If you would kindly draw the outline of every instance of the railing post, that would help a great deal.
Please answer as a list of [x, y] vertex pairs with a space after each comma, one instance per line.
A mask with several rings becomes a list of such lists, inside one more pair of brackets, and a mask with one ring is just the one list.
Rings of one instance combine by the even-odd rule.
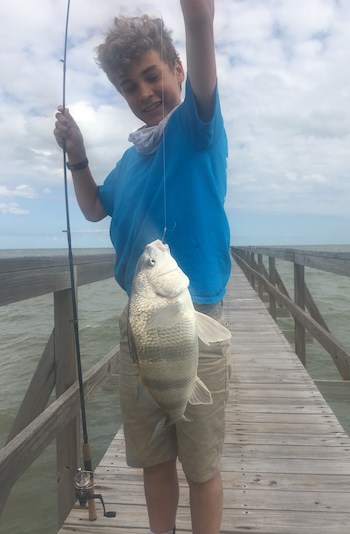
[[[54, 292], [55, 347], [56, 398], [57, 398], [69, 388], [76, 380], [76, 356], [72, 307], [72, 302], [71, 289]], [[73, 484], [73, 478], [79, 465], [80, 448], [79, 443], [79, 418], [77, 415], [57, 436], [56, 442], [57, 452], [57, 466], [58, 518], [59, 526], [62, 524], [70, 511], [76, 499]]]
[[[260, 252], [258, 255], [258, 267], [259, 273], [263, 275], [264, 274], [263, 263], [262, 255]], [[264, 286], [260, 278], [258, 280], [258, 294], [260, 299], [262, 300], [263, 298], [263, 292]]]
[[[255, 257], [254, 252], [250, 252], [249, 255], [249, 264], [254, 270]], [[250, 278], [250, 282], [253, 288], [254, 290], [255, 288], [255, 277], [253, 273], [251, 271]]]
[[[304, 312], [305, 308], [305, 284], [304, 279], [305, 277], [304, 272], [305, 270], [303, 265], [299, 265], [294, 262], [294, 290], [295, 304], [299, 306]], [[304, 366], [306, 365], [305, 335], [305, 327], [299, 322], [295, 319], [295, 352], [299, 357]]]
[[[269, 280], [271, 284], [275, 287], [276, 287], [276, 278], [277, 280], [276, 271], [276, 265], [275, 258], [269, 256]], [[276, 313], [276, 299], [271, 292], [269, 295], [269, 311], [273, 319], [276, 321], [277, 314]]]

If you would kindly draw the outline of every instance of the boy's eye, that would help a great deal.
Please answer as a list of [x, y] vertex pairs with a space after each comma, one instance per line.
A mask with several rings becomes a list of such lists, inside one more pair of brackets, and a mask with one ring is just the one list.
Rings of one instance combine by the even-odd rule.
[[128, 85], [123, 85], [122, 90], [124, 93], [129, 94], [133, 93], [136, 89], [136, 85], [134, 84], [126, 84]]
[[160, 79], [161, 77], [161, 75], [159, 74], [154, 74], [149, 76], [148, 76], [147, 80], [150, 82], [154, 82]]

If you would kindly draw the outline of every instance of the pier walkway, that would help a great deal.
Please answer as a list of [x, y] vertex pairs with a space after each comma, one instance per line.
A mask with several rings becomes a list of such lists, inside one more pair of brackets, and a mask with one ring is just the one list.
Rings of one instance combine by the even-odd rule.
[[[227, 412], [227, 430], [222, 463], [222, 473], [225, 491], [222, 533], [303, 534], [348, 534], [350, 530], [350, 440], [299, 360], [237, 265], [233, 261], [233, 272], [225, 300], [232, 337], [232, 369], [231, 388]], [[123, 434], [119, 430], [95, 472], [96, 491], [102, 493], [108, 510], [117, 510], [116, 518], [103, 518], [101, 505], [97, 503], [98, 519], [89, 523], [87, 511], [75, 506], [58, 533], [94, 534], [146, 534], [148, 530], [147, 510], [144, 501], [141, 470], [130, 469], [125, 464]], [[177, 523], [177, 533], [191, 532], [188, 491], [179, 465], [181, 489]]]

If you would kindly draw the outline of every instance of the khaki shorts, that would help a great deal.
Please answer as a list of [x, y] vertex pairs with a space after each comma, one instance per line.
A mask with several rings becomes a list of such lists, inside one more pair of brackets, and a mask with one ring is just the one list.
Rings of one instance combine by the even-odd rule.
[[[204, 482], [212, 478], [219, 469], [225, 430], [225, 408], [228, 396], [230, 367], [229, 360], [230, 342], [216, 343], [206, 346], [200, 340], [200, 353], [198, 374], [211, 392], [213, 400], [211, 405], [187, 405], [186, 416], [190, 421], [182, 421], [171, 426], [151, 440], [154, 429], [159, 420], [159, 410], [146, 399], [138, 399], [139, 375], [137, 365], [133, 363], [129, 351], [127, 336], [127, 307], [120, 318], [120, 399], [125, 436], [127, 465], [134, 467], [147, 467], [178, 458], [188, 479], [194, 482]], [[195, 306], [198, 310], [211, 316], [223, 323], [222, 303], [215, 305]]]

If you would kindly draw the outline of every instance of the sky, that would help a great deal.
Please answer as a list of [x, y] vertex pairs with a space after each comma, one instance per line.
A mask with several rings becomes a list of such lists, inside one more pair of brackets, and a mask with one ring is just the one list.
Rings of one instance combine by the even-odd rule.
[[[227, 213], [231, 229], [231, 242], [235, 245], [289, 245], [350, 244], [350, 1], [344, 0], [216, 0], [215, 32], [219, 90], [229, 143]], [[0, 4], [0, 248], [66, 248], [63, 167], [63, 156], [53, 137], [55, 108], [62, 102], [63, 56], [67, 0], [13, 0]], [[71, 0], [67, 65], [66, 103], [83, 132], [91, 169], [99, 185], [129, 146], [128, 134], [141, 125], [95, 62], [95, 50], [117, 14], [134, 15], [145, 13], [163, 17], [166, 25], [172, 28], [175, 44], [186, 67], [183, 20], [178, 0], [120, 0]], [[73, 248], [110, 247], [108, 218], [98, 223], [86, 222], [79, 209], [69, 183], [69, 199]]]

